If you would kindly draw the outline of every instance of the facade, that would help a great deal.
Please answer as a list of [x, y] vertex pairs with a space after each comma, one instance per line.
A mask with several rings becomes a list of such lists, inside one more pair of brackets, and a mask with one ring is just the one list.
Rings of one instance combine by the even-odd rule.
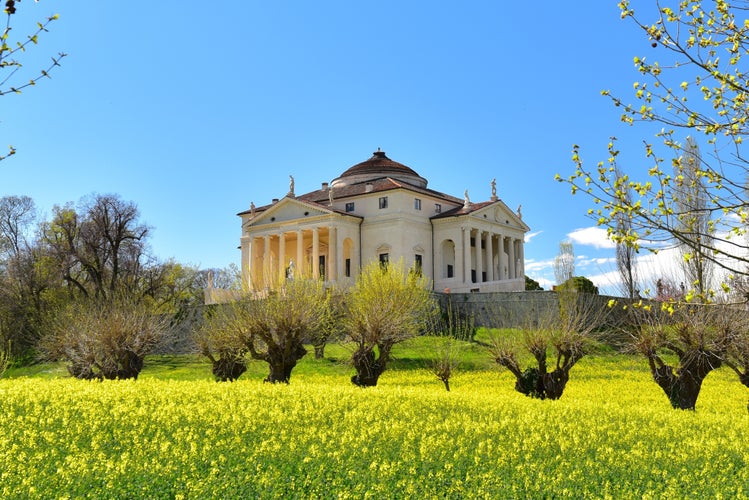
[[266, 205], [239, 212], [242, 221], [241, 260], [242, 275], [250, 289], [261, 290], [294, 273], [319, 276], [332, 284], [347, 286], [353, 284], [360, 269], [370, 261], [388, 262], [400, 259], [430, 278], [436, 291], [473, 292], [524, 291], [524, 235], [530, 229], [522, 220], [519, 210], [513, 213], [496, 194], [495, 181], [491, 183], [492, 195], [489, 201], [471, 202], [466, 191], [462, 199], [426, 188], [427, 180], [408, 167], [392, 160], [379, 149], [371, 158], [348, 169], [330, 183], [324, 182], [319, 190], [296, 196], [293, 176], [288, 194]]

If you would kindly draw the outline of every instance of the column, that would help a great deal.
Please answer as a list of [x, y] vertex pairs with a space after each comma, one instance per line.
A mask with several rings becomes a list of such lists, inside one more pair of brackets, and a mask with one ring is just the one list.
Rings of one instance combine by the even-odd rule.
[[[343, 279], [345, 272], [344, 261], [343, 238], [339, 237], [338, 232], [336, 227], [336, 258], [337, 256], [336, 265], [336, 281]], [[351, 266], [353, 275], [354, 262], [352, 254]]]
[[263, 237], [264, 239], [263, 268], [261, 274], [262, 278], [261, 282], [263, 287], [271, 285], [269, 284], [268, 279], [270, 276], [270, 235], [266, 235]]
[[508, 279], [516, 279], [515, 258], [515, 242], [514, 238], [509, 237], [509, 242], [508, 269], [508, 275], [509, 273]]
[[251, 282], [250, 278], [252, 269], [252, 238], [244, 235], [241, 239], [241, 269], [242, 283], [251, 289]]
[[482, 283], [483, 263], [483, 253], [482, 251], [483, 233], [481, 230], [477, 230], [475, 239], [476, 251], [476, 277], [477, 283]]
[[487, 231], [486, 238], [486, 244], [487, 266], [487, 281], [494, 281], [493, 241], [493, 233]]
[[337, 249], [337, 228], [333, 226], [328, 226], [328, 260], [327, 264], [328, 270], [328, 281], [337, 281]]
[[498, 248], [499, 246], [498, 264], [499, 268], [498, 273], [499, 280], [503, 280], [507, 279], [507, 274], [505, 270], [503, 262], [505, 254], [505, 236], [499, 233], [498, 238]]
[[285, 243], [286, 237], [284, 232], [279, 233], [279, 248], [278, 252], [279, 268], [279, 278], [282, 282], [286, 277], [286, 268], [287, 264], [285, 256]]
[[462, 266], [464, 274], [463, 275], [463, 283], [471, 283], [471, 260], [470, 243], [470, 239], [471, 229], [464, 226], [463, 231], [463, 259]]
[[300, 228], [296, 231], [297, 243], [295, 267], [295, 272], [299, 274], [299, 275], [303, 275], [303, 260], [304, 256], [303, 239], [303, 232]]
[[522, 274], [519, 276], [524, 278], [525, 274], [524, 267], [524, 239], [519, 239], [518, 242], [519, 257], [518, 257], [520, 264], [520, 273]]
[[312, 229], [312, 254], [312, 272], [313, 272], [312, 276], [316, 279], [320, 277], [319, 264], [319, 230], [317, 226]]

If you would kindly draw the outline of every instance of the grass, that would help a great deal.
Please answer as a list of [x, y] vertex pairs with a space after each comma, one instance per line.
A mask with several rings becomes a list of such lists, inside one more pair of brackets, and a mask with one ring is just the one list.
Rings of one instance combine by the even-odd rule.
[[574, 368], [568, 389], [560, 401], [539, 401], [513, 391], [514, 377], [485, 363], [480, 351], [463, 353], [478, 365], [455, 376], [452, 392], [446, 392], [436, 378], [422, 368], [436, 339], [418, 339], [398, 347], [395, 361], [375, 388], [363, 389], [351, 385], [346, 346], [330, 345], [324, 361], [305, 356], [288, 384], [262, 384], [267, 368], [256, 361], [237, 383], [213, 383], [208, 363], [196, 356], [152, 356], [138, 381], [83, 382], [66, 376], [63, 365], [37, 366], [13, 379], [0, 379], [0, 498], [594, 498], [748, 498], [749, 429], [744, 423], [747, 392], [729, 369], [717, 370], [706, 379], [696, 413], [672, 410], [661, 390], [653, 383], [644, 360], [633, 356], [602, 354], [587, 356]]

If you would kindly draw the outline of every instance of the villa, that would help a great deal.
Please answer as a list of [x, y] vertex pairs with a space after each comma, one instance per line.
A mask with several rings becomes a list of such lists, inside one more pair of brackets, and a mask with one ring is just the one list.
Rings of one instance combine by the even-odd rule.
[[513, 212], [497, 195], [495, 179], [490, 182], [491, 196], [488, 201], [472, 202], [467, 192], [460, 198], [427, 188], [428, 181], [412, 169], [389, 158], [379, 148], [372, 157], [347, 169], [331, 182], [322, 182], [320, 189], [302, 194], [295, 194], [294, 178], [290, 175], [289, 192], [269, 204], [257, 207], [252, 203], [249, 209], [241, 212], [241, 268], [243, 278], [250, 288], [257, 290], [297, 273], [319, 277], [332, 284], [350, 286], [363, 266], [372, 261], [385, 263], [402, 259], [407, 265], [428, 277], [437, 291], [470, 292], [524, 291], [524, 235], [530, 228], [523, 222], [520, 208]]

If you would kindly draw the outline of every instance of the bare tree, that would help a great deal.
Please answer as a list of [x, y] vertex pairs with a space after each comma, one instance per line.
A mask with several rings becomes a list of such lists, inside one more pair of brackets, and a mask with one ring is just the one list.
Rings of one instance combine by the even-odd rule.
[[[570, 375], [570, 371], [580, 359], [584, 357], [587, 348], [596, 341], [594, 332], [603, 326], [610, 311], [600, 299], [595, 295], [572, 292], [565, 292], [565, 296], [572, 299], [560, 304], [558, 309], [552, 305], [536, 311], [528, 315], [522, 325], [511, 333], [495, 333], [491, 336], [487, 349], [497, 364], [509, 370], [516, 378], [515, 390], [530, 397], [556, 400], [562, 396]], [[520, 362], [522, 352], [530, 353], [535, 361], [535, 365], [523, 369]], [[499, 322], [502, 315], [502, 311], [494, 311], [492, 316]], [[551, 364], [549, 358], [550, 351], [552, 357]]]
[[143, 367], [145, 356], [164, 340], [170, 332], [168, 316], [154, 314], [144, 306], [124, 300], [108, 301], [81, 301], [71, 304], [52, 318], [48, 326], [50, 333], [41, 343], [41, 348], [47, 359], [62, 359], [68, 362], [68, 371], [73, 377], [85, 379], [136, 379]]
[[6, 196], [0, 199], [0, 248], [4, 249], [8, 258], [12, 258], [18, 255], [27, 245], [27, 236], [31, 231], [36, 220], [36, 208], [32, 198], [25, 196]]
[[9, 365], [11, 360], [11, 350], [9, 342], [6, 348], [6, 344], [2, 343], [0, 346], [0, 378], [3, 376]]
[[[623, 291], [625, 296], [631, 299], [636, 298], [639, 293], [639, 288], [636, 257], [637, 249], [626, 239], [616, 242], [616, 249], [617, 267], [621, 279]], [[630, 214], [623, 212], [618, 212], [615, 217], [615, 221], [618, 234], [629, 234], [632, 230], [632, 220]], [[627, 178], [618, 167], [615, 171], [622, 196], [628, 203], [631, 203], [632, 194], [630, 189], [627, 184]]]
[[[704, 379], [714, 370], [725, 364], [736, 372], [742, 384], [747, 385], [749, 369], [749, 318], [745, 309], [721, 304], [692, 304], [671, 301], [658, 304], [640, 302], [629, 308], [628, 330], [633, 340], [633, 347], [646, 357], [654, 380], [664, 392], [673, 408], [694, 410]], [[675, 365], [669, 362], [664, 353], [674, 355], [678, 361]]]
[[437, 313], [437, 304], [429, 293], [428, 280], [418, 273], [408, 271], [401, 260], [396, 263], [391, 263], [384, 267], [379, 262], [372, 262], [365, 267], [359, 276], [355, 285], [348, 293], [345, 299], [346, 312], [344, 319], [346, 336], [354, 345], [352, 360], [356, 373], [351, 379], [353, 384], [362, 387], [375, 386], [381, 374], [385, 371], [393, 346], [413, 337], [423, 330], [432, 316]]
[[212, 361], [214, 373], [219, 380], [234, 380], [245, 370], [245, 352], [257, 360], [265, 361], [269, 367], [269, 374], [264, 381], [274, 383], [288, 383], [294, 366], [308, 353], [303, 343], [315, 332], [328, 327], [330, 314], [330, 294], [321, 280], [307, 278], [299, 275], [292, 279], [284, 280], [269, 286], [265, 296], [250, 295], [244, 299], [218, 308], [215, 318], [209, 319], [199, 337], [200, 350]]
[[247, 359], [248, 349], [246, 345], [250, 340], [246, 326], [251, 320], [247, 317], [249, 310], [245, 304], [239, 303], [216, 305], [209, 308], [205, 319], [196, 332], [195, 339], [201, 354], [207, 357], [212, 363], [212, 372], [217, 381], [235, 381], [247, 370]]
[[684, 146], [683, 154], [674, 160], [674, 190], [673, 201], [676, 209], [677, 229], [683, 235], [678, 246], [681, 256], [681, 265], [687, 282], [704, 301], [709, 300], [708, 291], [711, 285], [713, 264], [708, 255], [713, 239], [705, 188], [702, 175], [702, 160], [698, 146], [692, 138], [688, 137]]
[[472, 340], [475, 334], [475, 324], [473, 316], [462, 314], [458, 307], [454, 306], [449, 295], [442, 314], [437, 320], [432, 328], [434, 334], [437, 338], [438, 343], [429, 367], [431, 372], [444, 384], [446, 391], [450, 392], [450, 380], [460, 367], [461, 353], [466, 343]]
[[[23, 66], [19, 59], [20, 55], [33, 46], [37, 45], [40, 35], [47, 32], [49, 24], [60, 18], [56, 14], [37, 24], [35, 29], [24, 37], [14, 41], [11, 36], [12, 32], [12, 18], [16, 14], [20, 0], [6, 0], [4, 10], [6, 21], [2, 36], [2, 42], [0, 46], [0, 70], [4, 73], [0, 74], [0, 96], [8, 94], [20, 94], [24, 89], [36, 85], [42, 78], [50, 78], [50, 73], [55, 67], [60, 65], [59, 61], [67, 54], [59, 53], [57, 57], [53, 57], [50, 65], [34, 74], [29, 76], [20, 74]], [[0, 156], [0, 161], [14, 154], [16, 150], [10, 145], [8, 153]], [[20, 80], [21, 83], [14, 84], [14, 80]]]
[[559, 243], [559, 254], [555, 257], [554, 264], [555, 279], [556, 279], [558, 286], [573, 278], [575, 271], [575, 262], [574, 249], [572, 243], [568, 241], [564, 241]]
[[82, 202], [78, 212], [71, 206], [55, 207], [53, 219], [47, 226], [44, 232], [46, 242], [61, 271], [63, 278], [84, 297], [109, 298], [121, 292], [135, 293], [142, 284], [140, 278], [151, 261], [146, 252], [146, 240], [149, 234], [149, 228], [139, 222], [139, 212], [135, 204], [121, 200], [118, 195], [96, 195]]

